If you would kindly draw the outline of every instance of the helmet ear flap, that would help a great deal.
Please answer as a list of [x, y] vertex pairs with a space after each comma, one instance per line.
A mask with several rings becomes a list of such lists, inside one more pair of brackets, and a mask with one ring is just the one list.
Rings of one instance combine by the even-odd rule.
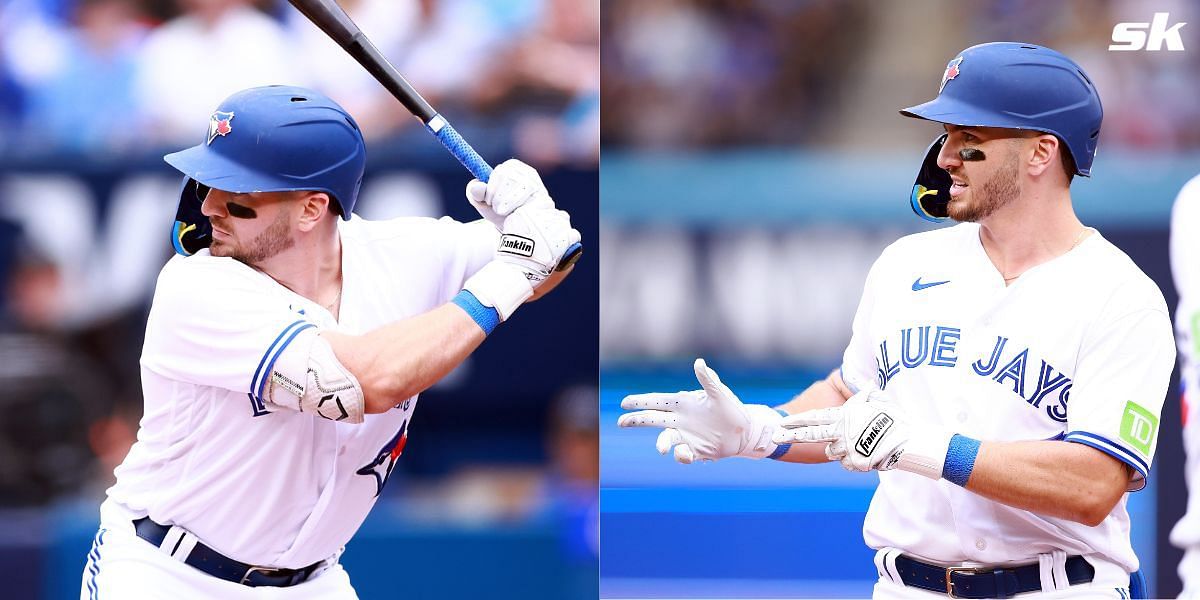
[[914, 212], [921, 218], [927, 221], [938, 223], [948, 219], [949, 194], [952, 181], [948, 173], [936, 164], [939, 154], [947, 138], [947, 134], [941, 134], [928, 148], [919, 171], [910, 196], [910, 204]]
[[171, 236], [172, 244], [176, 253], [188, 257], [211, 244], [211, 224], [207, 217], [203, 215], [201, 206], [210, 188], [189, 177], [185, 177], [180, 195], [180, 200]]

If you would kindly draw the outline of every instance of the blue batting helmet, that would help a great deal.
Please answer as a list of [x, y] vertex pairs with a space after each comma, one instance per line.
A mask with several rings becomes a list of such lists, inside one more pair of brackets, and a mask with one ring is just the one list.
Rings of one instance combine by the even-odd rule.
[[[1075, 174], [1089, 176], [1096, 151], [1103, 115], [1100, 99], [1094, 84], [1078, 64], [1057, 51], [1037, 45], [1014, 42], [994, 42], [968, 47], [948, 63], [942, 77], [938, 95], [934, 100], [899, 111], [905, 116], [961, 126], [981, 126], [1033, 130], [1055, 135], [1061, 141], [1075, 165]], [[936, 140], [927, 153], [921, 172], [934, 175], [933, 180], [922, 181], [919, 176], [912, 197], [913, 208], [919, 215], [930, 220], [942, 220], [947, 199], [949, 179], [936, 165], [936, 156], [942, 145]], [[944, 183], [946, 191], [937, 190]]]
[[238, 193], [313, 190], [328, 193], [344, 220], [349, 219], [361, 185], [365, 162], [365, 145], [357, 123], [345, 110], [326, 96], [305, 88], [286, 86], [266, 86], [240, 91], [227, 98], [210, 117], [205, 142], [167, 156], [163, 159], [185, 175], [172, 241], [176, 252], [187, 256], [211, 244], [211, 226], [200, 207], [209, 188]]

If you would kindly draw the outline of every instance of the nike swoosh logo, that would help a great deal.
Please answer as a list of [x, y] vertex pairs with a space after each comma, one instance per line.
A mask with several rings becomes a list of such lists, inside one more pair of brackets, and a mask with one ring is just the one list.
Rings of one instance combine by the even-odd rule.
[[922, 284], [920, 276], [918, 279], [913, 282], [912, 287], [912, 291], [916, 292], [924, 289], [944, 284], [950, 282], [949, 280], [923, 283]]

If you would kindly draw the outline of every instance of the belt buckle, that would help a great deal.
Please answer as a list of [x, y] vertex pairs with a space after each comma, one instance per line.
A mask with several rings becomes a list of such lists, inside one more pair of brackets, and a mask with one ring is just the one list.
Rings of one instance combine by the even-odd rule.
[[249, 577], [255, 573], [258, 573], [269, 577], [272, 576], [279, 576], [281, 572], [287, 569], [272, 568], [252, 566], [246, 572], [239, 581], [238, 583], [245, 586]]
[[975, 574], [989, 570], [988, 568], [980, 567], [947, 567], [945, 570], [945, 575], [946, 593], [949, 598], [959, 598], [955, 593], [952, 578], [953, 573], [958, 572], [962, 573]]

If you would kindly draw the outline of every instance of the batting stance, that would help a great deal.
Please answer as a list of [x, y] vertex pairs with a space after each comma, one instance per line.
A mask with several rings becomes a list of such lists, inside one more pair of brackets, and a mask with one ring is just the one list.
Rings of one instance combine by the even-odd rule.
[[1187, 183], [1178, 194], [1172, 212], [1170, 251], [1173, 278], [1179, 297], [1175, 320], [1180, 360], [1180, 377], [1182, 397], [1183, 437], [1186, 454], [1185, 477], [1188, 489], [1188, 502], [1185, 514], [1170, 532], [1170, 541], [1185, 552], [1177, 571], [1183, 583], [1181, 598], [1200, 598], [1200, 412], [1200, 344], [1200, 251], [1195, 242], [1195, 230], [1200, 221], [1200, 176]]
[[989, 43], [968, 48], [947, 64], [936, 99], [901, 111], [903, 115], [941, 123], [945, 131], [928, 150], [911, 197], [915, 212], [929, 220], [954, 219], [959, 225], [904, 237], [887, 248], [869, 271], [841, 368], [775, 410], [763, 405], [743, 405], [701, 359], [694, 367], [703, 390], [625, 397], [619, 426], [663, 428], [657, 448], [684, 463], [738, 456], [811, 463], [838, 460], [848, 471], [879, 471], [879, 482], [864, 523], [865, 542], [876, 551], [876, 598], [1005, 598], [1019, 596], [1128, 598], [1131, 576], [1139, 567], [1131, 543], [1125, 493], [1143, 488], [1155, 449], [1158, 418], [1175, 358], [1171, 327], [1162, 293], [1123, 253], [1076, 217], [1068, 188], [1074, 175], [1089, 176], [1103, 117], [1095, 85], [1077, 64], [1052, 49], [1021, 43]]
[[356, 121], [331, 99], [304, 88], [273, 86], [245, 90], [227, 98], [212, 115], [203, 143], [164, 158], [185, 175], [174, 235], [177, 252], [160, 273], [148, 320], [141, 363], [145, 406], [137, 441], [115, 473], [117, 479], [101, 509], [101, 522], [83, 574], [80, 598], [356, 598], [338, 557], [379, 496], [403, 450], [418, 394], [448, 373], [524, 303], [554, 287], [567, 273], [552, 271], [567, 248], [581, 239], [532, 168], [513, 160], [498, 166], [488, 184], [472, 181], [466, 196], [485, 219], [470, 223], [416, 217], [371, 223], [351, 216], [364, 171], [365, 148]]

